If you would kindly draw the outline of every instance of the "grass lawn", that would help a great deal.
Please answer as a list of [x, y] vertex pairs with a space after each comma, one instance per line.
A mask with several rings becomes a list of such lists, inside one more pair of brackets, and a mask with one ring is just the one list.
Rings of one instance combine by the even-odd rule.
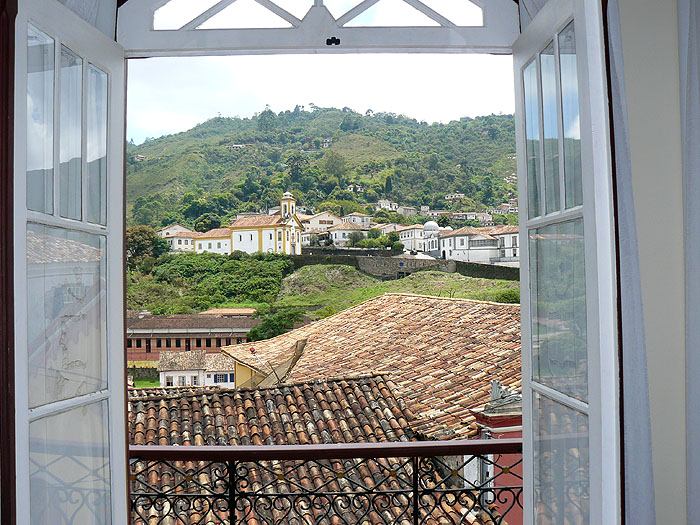
[[159, 387], [160, 383], [158, 379], [134, 379], [134, 383], [136, 388], [138, 388]]
[[466, 277], [461, 275], [434, 271], [417, 272], [403, 279], [384, 281], [365, 274], [350, 266], [330, 265], [305, 266], [283, 280], [281, 291], [275, 305], [279, 307], [301, 307], [307, 310], [309, 316], [316, 319], [325, 317], [386, 293], [407, 293], [445, 297], [465, 298], [499, 302], [519, 302], [519, 282]]

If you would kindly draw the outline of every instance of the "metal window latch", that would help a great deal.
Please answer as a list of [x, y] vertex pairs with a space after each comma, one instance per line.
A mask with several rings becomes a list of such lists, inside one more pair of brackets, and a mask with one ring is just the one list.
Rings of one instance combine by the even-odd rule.
[[340, 45], [340, 39], [334, 36], [329, 38], [326, 41], [326, 45], [330, 46], [335, 45]]

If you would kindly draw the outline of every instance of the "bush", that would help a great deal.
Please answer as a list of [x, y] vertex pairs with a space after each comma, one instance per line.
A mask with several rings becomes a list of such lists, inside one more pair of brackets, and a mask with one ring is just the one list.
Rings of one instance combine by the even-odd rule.
[[247, 335], [252, 341], [256, 341], [271, 338], [286, 332], [294, 327], [294, 324], [301, 320], [303, 316], [303, 309], [296, 307], [278, 310], [264, 317], [261, 324], [252, 328]]
[[400, 242], [394, 242], [392, 246], [392, 251], [397, 252], [403, 252], [404, 250], [404, 244]]

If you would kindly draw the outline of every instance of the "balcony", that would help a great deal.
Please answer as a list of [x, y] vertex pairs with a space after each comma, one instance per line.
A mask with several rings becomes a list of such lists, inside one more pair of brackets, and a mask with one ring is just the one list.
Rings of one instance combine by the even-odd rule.
[[522, 523], [522, 443], [520, 439], [496, 440], [418, 441], [396, 443], [359, 443], [355, 444], [230, 446], [129, 446], [131, 523], [138, 525], [165, 524], [201, 525], [238, 523], [261, 525], [292, 524], [445, 524], [510, 525]]

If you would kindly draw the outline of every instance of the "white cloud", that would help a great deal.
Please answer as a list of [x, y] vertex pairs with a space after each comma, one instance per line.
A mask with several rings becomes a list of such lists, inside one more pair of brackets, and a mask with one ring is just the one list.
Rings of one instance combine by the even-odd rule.
[[128, 109], [128, 137], [140, 143], [144, 138], [183, 131], [216, 115], [248, 117], [270, 105], [275, 112], [311, 103], [324, 107], [348, 107], [364, 113], [367, 109], [398, 113], [429, 122], [447, 122], [461, 117], [513, 112], [514, 102], [511, 57], [480, 55], [290, 55], [129, 60]]
[[[368, 110], [399, 113], [430, 122], [445, 122], [462, 117], [513, 111], [512, 59], [508, 56], [395, 54], [325, 55], [292, 55], [152, 59], [129, 61], [128, 108], [128, 137], [140, 142], [145, 138], [182, 131], [217, 115], [249, 117], [269, 104], [275, 112], [311, 103], [325, 107], [350, 107], [361, 112]], [[415, 22], [414, 15], [423, 16], [407, 4], [393, 0], [383, 0], [354, 21], [370, 25], [390, 23], [397, 26]], [[156, 25], [165, 28], [177, 28], [214, 4], [217, 0], [172, 0], [156, 13]], [[360, 0], [325, 0], [334, 17], [339, 16], [358, 4]], [[297, 4], [297, 17], [311, 4], [310, 0], [283, 0], [280, 4]], [[429, 0], [434, 6], [444, 8], [445, 0]], [[238, 0], [230, 8], [244, 6], [246, 2]], [[255, 19], [255, 9], [243, 11]], [[218, 16], [227, 19], [226, 9]], [[407, 9], [387, 9], [399, 5]]]

